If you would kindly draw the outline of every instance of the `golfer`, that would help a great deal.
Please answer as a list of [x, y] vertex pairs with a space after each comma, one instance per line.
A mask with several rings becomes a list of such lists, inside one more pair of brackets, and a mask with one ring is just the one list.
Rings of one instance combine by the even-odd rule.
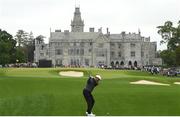
[[92, 116], [95, 114], [92, 113], [92, 109], [94, 105], [95, 101], [91, 93], [92, 93], [92, 92], [94, 88], [95, 87], [96, 87], [101, 79], [101, 76], [100, 75], [96, 75], [95, 77], [90, 76], [88, 80], [87, 81], [86, 87], [84, 88], [83, 93], [85, 99], [87, 103], [87, 110], [86, 115], [88, 116]]

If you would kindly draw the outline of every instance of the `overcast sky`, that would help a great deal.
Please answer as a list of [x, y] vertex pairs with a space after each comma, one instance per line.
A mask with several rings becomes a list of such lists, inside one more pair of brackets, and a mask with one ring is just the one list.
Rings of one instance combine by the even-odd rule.
[[40, 34], [46, 36], [46, 41], [47, 43], [50, 33], [50, 27], [53, 32], [56, 29], [66, 30], [70, 30], [70, 23], [73, 18], [73, 14], [75, 9], [75, 4], [80, 7], [82, 18], [85, 23], [85, 31], [88, 31], [89, 27], [95, 27], [96, 32], [101, 26], [103, 29], [104, 34], [107, 27], [108, 27], [111, 33], [111, 34], [116, 33], [120, 33], [124, 31], [128, 32], [126, 33], [133, 32], [137, 33], [140, 28], [142, 36], [151, 37], [151, 41], [158, 41], [158, 49], [165, 49], [165, 45], [160, 46], [159, 41], [160, 43], [161, 37], [157, 33], [157, 25], [163, 25], [165, 21], [171, 20], [175, 25], [180, 19], [180, 0], [75, 0], [57, 0], [0, 0], [0, 28], [9, 32], [10, 34], [15, 35], [18, 29], [22, 29], [28, 32], [32, 31], [35, 37]]

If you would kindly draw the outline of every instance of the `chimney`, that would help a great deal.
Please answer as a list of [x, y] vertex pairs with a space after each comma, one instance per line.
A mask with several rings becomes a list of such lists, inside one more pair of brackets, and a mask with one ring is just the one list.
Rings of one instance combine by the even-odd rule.
[[107, 28], [107, 34], [109, 34], [109, 28]]
[[98, 28], [98, 32], [101, 33], [102, 33], [102, 26], [99, 30]]
[[64, 34], [67, 35], [69, 35], [69, 30], [64, 30]]
[[110, 36], [109, 28], [107, 28], [107, 35]]
[[89, 32], [94, 32], [94, 28], [89, 28]]
[[121, 34], [124, 35], [127, 33], [124, 31], [122, 31]]
[[61, 32], [61, 29], [57, 29], [57, 30], [54, 31], [56, 32]]
[[141, 32], [139, 28], [138, 30], [138, 34], [141, 35]]

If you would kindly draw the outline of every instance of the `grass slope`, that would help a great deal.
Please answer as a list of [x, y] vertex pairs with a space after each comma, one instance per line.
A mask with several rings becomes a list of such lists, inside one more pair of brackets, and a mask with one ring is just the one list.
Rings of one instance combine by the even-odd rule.
[[[180, 115], [180, 85], [174, 85], [173, 82], [180, 81], [180, 79], [176, 78], [169, 79], [165, 77], [159, 76], [153, 76], [145, 72], [135, 71], [117, 71], [113, 70], [91, 69], [64, 69], [60, 68], [34, 69], [27, 69], [23, 68], [15, 69], [12, 68], [8, 69], [0, 69], [0, 115], [76, 115], [81, 116], [85, 114], [86, 104], [82, 94], [82, 89], [84, 88], [87, 78], [90, 74], [94, 75], [97, 73], [103, 76], [103, 80], [98, 87], [97, 86], [93, 93], [96, 101], [93, 111], [97, 115], [138, 115], [165, 115]], [[142, 80], [142, 79], [171, 84], [171, 86], [156, 86], [134, 85], [129, 84], [129, 82], [138, 80]], [[85, 74], [85, 76], [81, 78], [74, 78], [59, 76], [59, 71], [65, 71], [68, 70], [83, 71]]]

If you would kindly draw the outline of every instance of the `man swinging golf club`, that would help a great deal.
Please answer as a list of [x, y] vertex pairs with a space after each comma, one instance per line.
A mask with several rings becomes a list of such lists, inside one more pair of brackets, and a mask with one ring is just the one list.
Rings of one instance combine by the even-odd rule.
[[92, 109], [94, 105], [95, 101], [91, 93], [93, 91], [94, 87], [96, 87], [101, 79], [101, 76], [100, 75], [96, 75], [95, 77], [90, 76], [88, 80], [87, 81], [86, 87], [84, 88], [83, 93], [85, 99], [87, 103], [87, 108], [86, 115], [89, 116], [96, 116], [92, 113]]

